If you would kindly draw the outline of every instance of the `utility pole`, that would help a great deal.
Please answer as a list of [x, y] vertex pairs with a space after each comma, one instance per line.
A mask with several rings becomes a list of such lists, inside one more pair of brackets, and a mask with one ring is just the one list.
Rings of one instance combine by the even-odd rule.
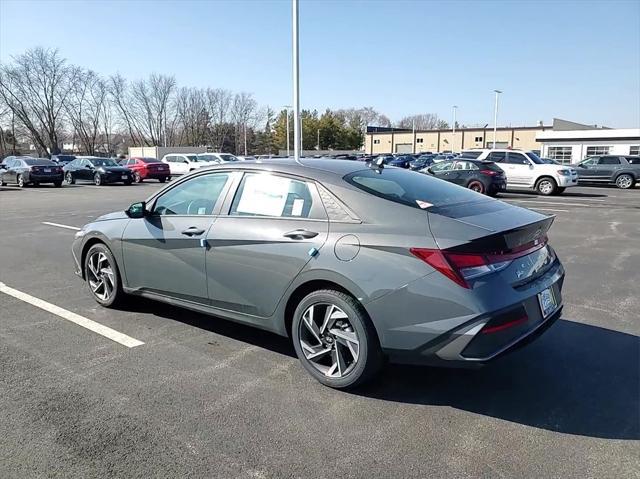
[[286, 106], [282, 107], [286, 109], [286, 143], [287, 157], [291, 156], [290, 155], [290, 132], [289, 115], [289, 111], [292, 107], [289, 105], [284, 105]]
[[299, 34], [298, 30], [299, 26], [299, 0], [292, 0], [292, 12], [293, 68], [293, 98], [294, 120], [294, 159], [296, 162], [300, 162], [301, 130], [300, 118], [299, 87]]
[[415, 117], [412, 121], [412, 139], [413, 137], [412, 144], [412, 153], [414, 153], [415, 155], [416, 149], [416, 142], [415, 123]]
[[455, 144], [456, 124], [456, 112], [458, 107], [455, 105], [451, 108], [453, 108], [453, 127], [452, 134], [453, 138], [452, 147], [452, 152], [454, 152]]
[[493, 142], [493, 149], [497, 148], [496, 147], [496, 136], [497, 126], [498, 108], [498, 104], [499, 94], [503, 93], [501, 92], [503, 91], [497, 90], [498, 89], [494, 90], [495, 94], [495, 98], [494, 117], [494, 121]]
[[247, 156], [247, 137], [246, 120], [244, 123], [244, 156]]
[[320, 151], [320, 129], [317, 129], [317, 151]]

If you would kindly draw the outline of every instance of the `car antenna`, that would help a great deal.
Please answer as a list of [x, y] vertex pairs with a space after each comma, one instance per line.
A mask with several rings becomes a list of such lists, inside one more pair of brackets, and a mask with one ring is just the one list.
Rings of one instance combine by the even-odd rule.
[[381, 174], [385, 166], [384, 163], [384, 159], [383, 157], [379, 157], [374, 159], [369, 162], [368, 163], [369, 168], [370, 168], [375, 171], [379, 174]]

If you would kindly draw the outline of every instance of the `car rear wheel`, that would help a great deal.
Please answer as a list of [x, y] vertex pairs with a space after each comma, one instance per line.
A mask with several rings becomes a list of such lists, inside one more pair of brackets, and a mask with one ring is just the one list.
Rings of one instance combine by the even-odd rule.
[[62, 181], [56, 181], [55, 180], [54, 185], [56, 188], [60, 188], [62, 185]]
[[337, 389], [343, 389], [355, 387], [364, 383], [378, 372], [382, 364], [382, 353], [375, 330], [362, 306], [352, 297], [347, 294], [333, 290], [319, 290], [309, 294], [300, 302], [294, 314], [292, 329], [293, 342], [298, 357], [307, 371], [322, 384]]
[[94, 183], [96, 186], [100, 186], [102, 183], [102, 179], [100, 174], [98, 173], [97, 172], [94, 176]]
[[161, 183], [165, 183], [167, 180], [167, 178], [165, 177], [161, 177], [163, 178], [159, 178], [159, 182]]
[[68, 184], [75, 184], [75, 180], [72, 175], [71, 172], [67, 172], [65, 176], [65, 179]]
[[123, 302], [125, 294], [122, 289], [118, 268], [114, 258], [107, 246], [103, 244], [95, 244], [89, 250], [86, 255], [85, 264], [85, 276], [87, 284], [95, 300], [104, 307], [114, 307]]
[[135, 183], [141, 183], [143, 180], [139, 173], [140, 172], [134, 172], [134, 179]]
[[557, 184], [553, 178], [548, 177], [544, 177], [539, 179], [536, 185], [536, 190], [539, 194], [547, 196], [552, 195], [556, 192], [557, 188]]
[[22, 174], [18, 174], [16, 182], [17, 182], [18, 187], [22, 188], [24, 187], [26, 183], [25, 184], [24, 178]]
[[467, 186], [467, 188], [471, 189], [471, 190], [479, 193], [484, 194], [485, 190], [484, 186], [481, 181], [473, 180]]
[[622, 174], [617, 177], [615, 182], [617, 187], [623, 189], [628, 189], [632, 187], [634, 183], [634, 178], [630, 175], [626, 174]]

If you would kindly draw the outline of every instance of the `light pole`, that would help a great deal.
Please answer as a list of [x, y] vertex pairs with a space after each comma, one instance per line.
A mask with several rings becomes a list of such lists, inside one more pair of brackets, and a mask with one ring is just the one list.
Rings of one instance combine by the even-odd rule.
[[317, 129], [317, 151], [320, 151], [320, 129]]
[[299, 24], [299, 0], [292, 0], [292, 12], [293, 68], [293, 98], [294, 120], [294, 160], [299, 163], [300, 157], [300, 148], [301, 126], [300, 122], [299, 85], [299, 34], [298, 30]]
[[289, 115], [289, 111], [292, 107], [290, 105], [286, 105], [282, 107], [286, 109], [286, 143], [287, 157], [291, 156], [290, 155], [290, 136]]
[[494, 117], [494, 121], [493, 142], [493, 147], [491, 148], [495, 149], [496, 147], [496, 135], [497, 127], [498, 107], [498, 103], [499, 95], [503, 92], [498, 89], [494, 90], [495, 94], [495, 98]]
[[453, 138], [452, 147], [452, 151], [455, 147], [455, 143], [456, 123], [456, 112], [458, 107], [455, 105], [452, 107], [453, 111], [453, 127], [452, 134]]

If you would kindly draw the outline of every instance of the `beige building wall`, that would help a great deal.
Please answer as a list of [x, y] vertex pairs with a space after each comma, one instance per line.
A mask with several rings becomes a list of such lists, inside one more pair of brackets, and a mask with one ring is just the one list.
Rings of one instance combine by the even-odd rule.
[[[491, 147], [493, 140], [493, 129], [487, 128], [486, 130], [480, 129], [471, 129], [457, 130], [454, 137], [452, 130], [416, 132], [415, 153], [429, 151], [433, 152], [440, 151], [453, 151], [458, 152], [464, 149]], [[393, 153], [398, 152], [398, 145], [413, 144], [413, 132], [401, 132], [397, 133], [385, 132], [383, 133], [370, 133], [366, 135], [365, 149], [366, 153], [374, 154]], [[542, 144], [536, 141], [536, 133], [543, 131], [543, 127], [538, 128], [527, 128], [499, 129], [496, 133], [496, 142], [505, 144], [512, 148], [525, 150], [540, 149]], [[551, 127], [544, 127], [545, 130]]]

